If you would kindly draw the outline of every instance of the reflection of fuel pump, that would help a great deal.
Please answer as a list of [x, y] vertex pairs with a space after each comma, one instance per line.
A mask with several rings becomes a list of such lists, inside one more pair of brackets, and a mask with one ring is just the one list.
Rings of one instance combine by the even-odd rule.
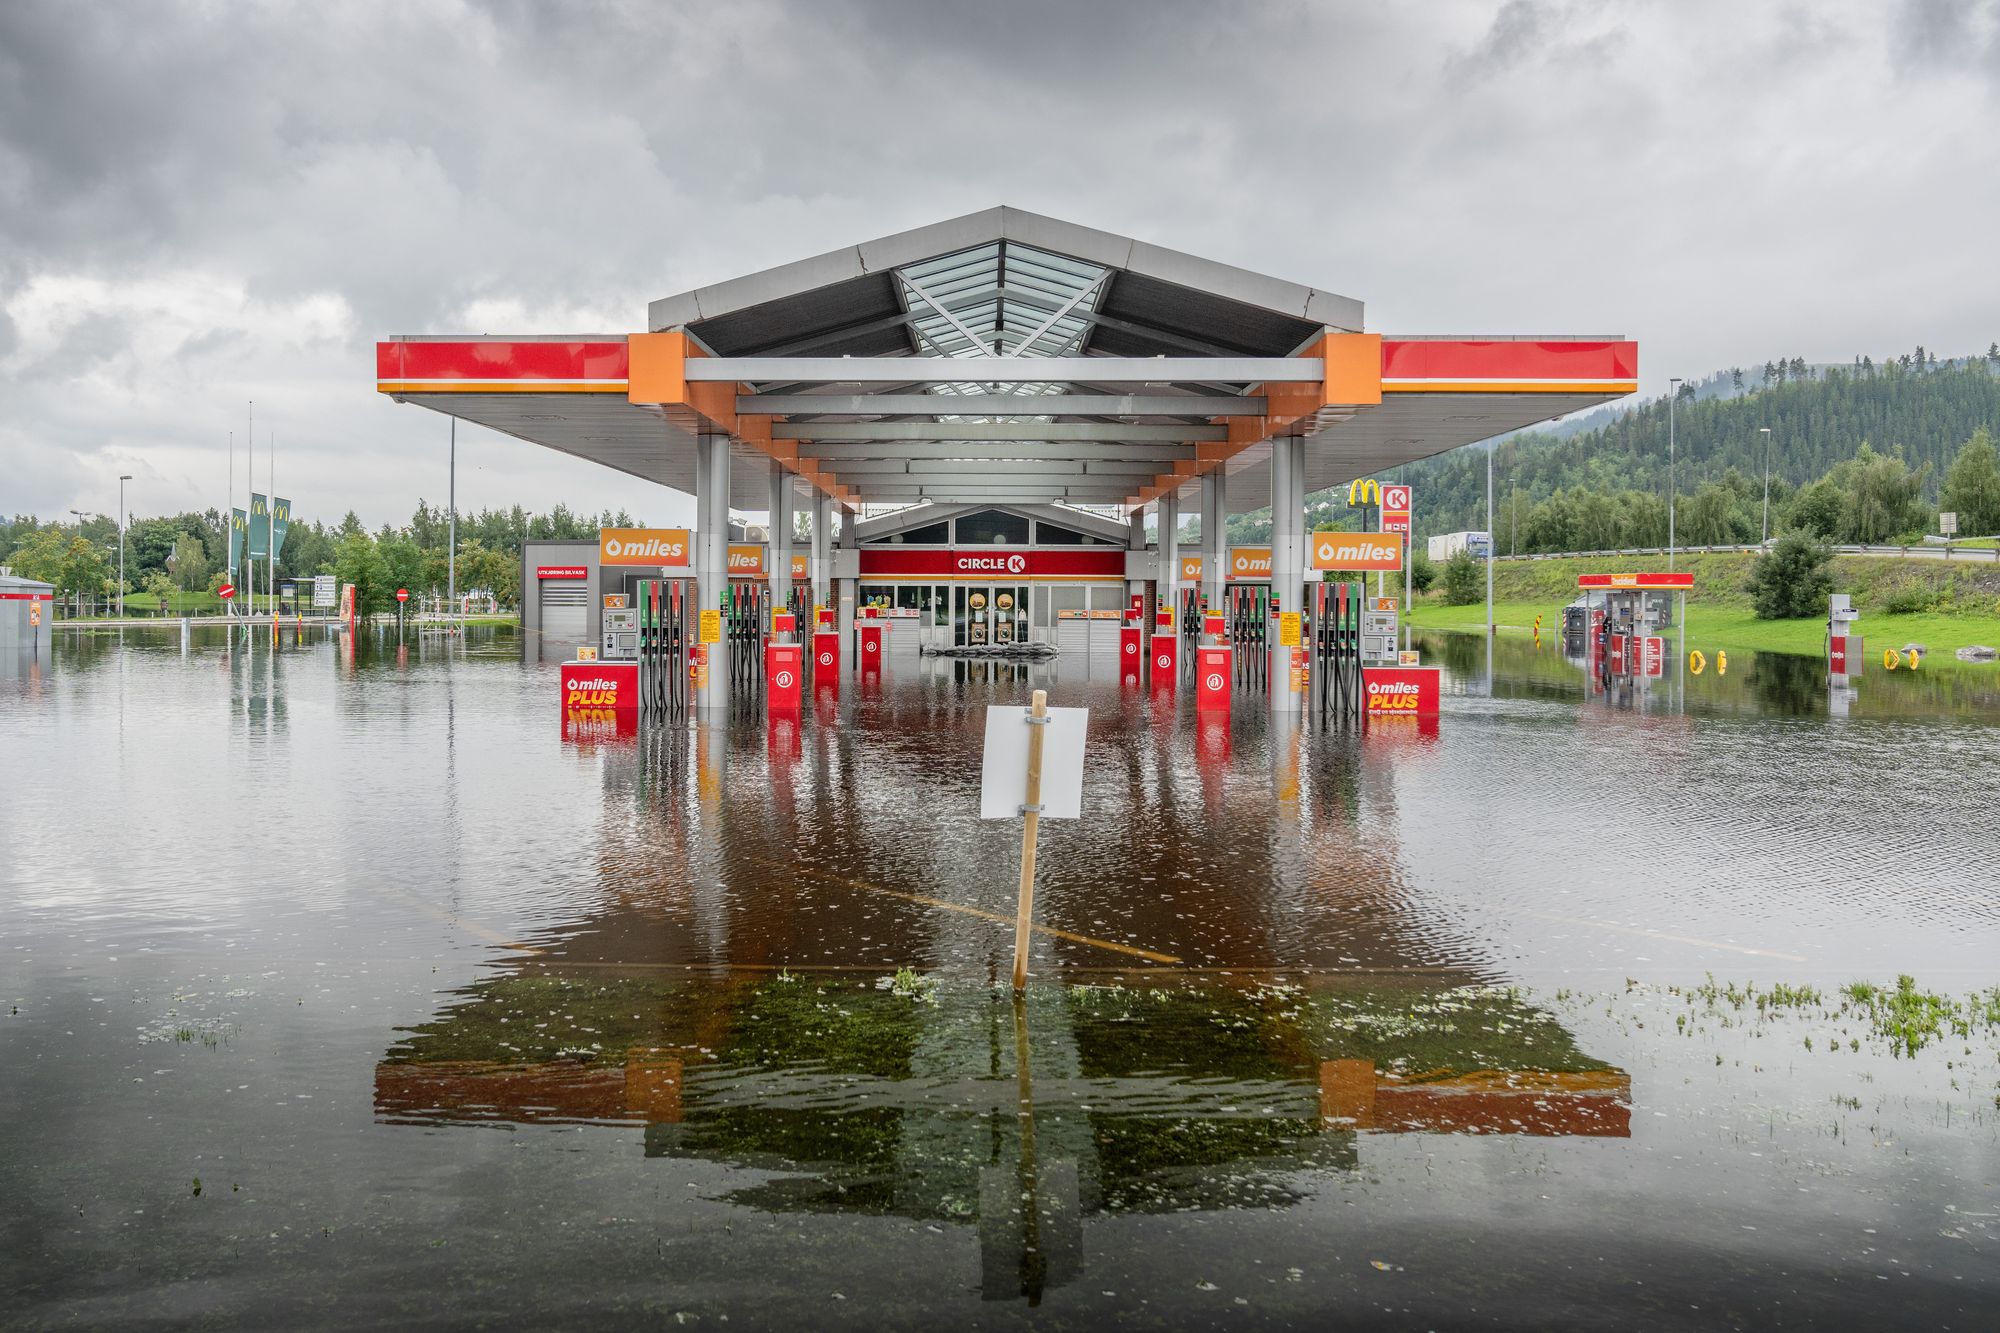
[[1851, 632], [1851, 624], [1861, 618], [1861, 612], [1852, 608], [1850, 595], [1845, 594], [1830, 594], [1827, 634], [1830, 674], [1835, 677], [1860, 676], [1864, 652], [1863, 637]]

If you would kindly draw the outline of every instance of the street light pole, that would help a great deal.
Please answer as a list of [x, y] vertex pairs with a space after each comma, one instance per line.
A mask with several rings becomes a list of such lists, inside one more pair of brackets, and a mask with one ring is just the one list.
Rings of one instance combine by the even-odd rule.
[[1770, 453], [1771, 429], [1767, 427], [1758, 429], [1764, 437], [1764, 472], [1762, 536], [1763, 543], [1768, 543], [1769, 537], [1769, 507]]
[[125, 557], [126, 535], [126, 511], [124, 493], [124, 483], [132, 479], [132, 474], [121, 474], [119, 477], [120, 487], [118, 616], [122, 620], [125, 614]]
[[1681, 377], [1671, 377], [1670, 382], [1669, 409], [1670, 422], [1669, 451], [1669, 556], [1668, 569], [1674, 570], [1676, 539], [1675, 514], [1676, 485], [1675, 470], [1675, 413], [1679, 387], [1683, 381]]
[[[79, 538], [82, 534], [82, 528], [85, 515], [83, 511], [76, 509], [69, 510], [76, 519]], [[77, 614], [80, 618], [82, 613], [80, 589], [74, 595], [76, 599]]]

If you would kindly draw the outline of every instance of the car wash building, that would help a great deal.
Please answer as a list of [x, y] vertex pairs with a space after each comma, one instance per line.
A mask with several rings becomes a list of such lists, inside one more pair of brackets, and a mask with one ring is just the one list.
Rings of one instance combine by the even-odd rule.
[[[1037, 642], [1092, 654], [1123, 621], [1191, 629], [1189, 611], [1229, 605], [1232, 583], [1262, 590], [1261, 615], [1301, 606], [1315, 560], [1304, 526], [1304, 495], [1635, 392], [1637, 344], [1614, 335], [1441, 336], [1370, 331], [1360, 300], [1016, 209], [993, 208], [652, 301], [644, 331], [590, 335], [404, 335], [377, 344], [378, 391], [694, 495], [697, 513], [682, 556], [655, 547], [615, 577], [684, 588], [687, 610], [797, 607], [846, 636], [866, 609], [911, 626], [914, 640], [959, 648]], [[581, 628], [592, 642], [613, 590], [600, 543], [598, 564], [552, 549], [524, 557], [524, 601], [533, 591], [544, 636]], [[1227, 515], [1271, 508], [1269, 544], [1231, 551], [1224, 542]], [[724, 707], [740, 677], [711, 670], [691, 700], [700, 710]], [[763, 543], [729, 530], [730, 509], [769, 511]], [[1272, 671], [1271, 706], [1298, 708], [1297, 671]], [[1201, 515], [1195, 550], [1177, 539], [1185, 512]], [[809, 538], [793, 542], [796, 511], [809, 512]], [[583, 584], [583, 624], [570, 603]]]

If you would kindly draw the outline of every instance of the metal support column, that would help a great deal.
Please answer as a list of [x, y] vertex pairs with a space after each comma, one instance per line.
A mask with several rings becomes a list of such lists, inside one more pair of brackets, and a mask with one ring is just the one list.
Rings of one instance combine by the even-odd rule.
[[1175, 612], [1174, 632], [1180, 632], [1179, 607], [1180, 581], [1180, 556], [1178, 544], [1179, 500], [1176, 494], [1169, 492], [1160, 496], [1157, 503], [1158, 542], [1156, 583], [1159, 605]]
[[[1143, 553], [1147, 546], [1144, 510], [1140, 509], [1129, 515], [1128, 550]], [[1142, 608], [1147, 589], [1145, 580], [1128, 578], [1126, 582], [1127, 598], [1138, 597]]]
[[[693, 536], [697, 610], [719, 611], [729, 586], [728, 558], [730, 491], [729, 437], [718, 434], [697, 437], [696, 528]], [[713, 713], [725, 712], [729, 706], [731, 671], [726, 643], [705, 645], [709, 658], [704, 683], [695, 690], [695, 705], [698, 711]]]
[[774, 462], [771, 473], [768, 525], [769, 529], [769, 564], [766, 575], [770, 591], [770, 607], [774, 613], [788, 608], [792, 586], [793, 476]]
[[[1304, 612], [1306, 538], [1303, 532], [1304, 441], [1296, 438], [1277, 438], [1271, 442], [1272, 574], [1271, 592], [1280, 612], [1288, 614]], [[1302, 696], [1291, 689], [1292, 648], [1281, 642], [1282, 635], [1272, 634], [1268, 697], [1274, 710], [1293, 711], [1302, 708]]]
[[[844, 668], [858, 660], [858, 645], [855, 639], [854, 627], [857, 615], [858, 579], [843, 577], [833, 581], [836, 600], [836, 627], [841, 637]], [[838, 548], [844, 550], [857, 548], [857, 537], [856, 516], [852, 509], [842, 506]]]
[[[815, 493], [812, 503], [811, 542], [809, 573], [812, 591], [812, 604], [815, 609], [829, 604], [831, 565], [830, 527], [832, 508], [829, 496], [822, 491]], [[817, 629], [817, 625], [807, 625], [804, 629], [808, 635]]]
[[1219, 614], [1224, 612], [1228, 554], [1225, 515], [1225, 474], [1219, 467], [1201, 476], [1200, 484], [1201, 510], [1202, 594], [1208, 609]]

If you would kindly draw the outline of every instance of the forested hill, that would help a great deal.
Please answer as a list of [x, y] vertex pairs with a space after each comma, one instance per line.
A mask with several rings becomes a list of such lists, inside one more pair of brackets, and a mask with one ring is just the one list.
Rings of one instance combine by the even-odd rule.
[[[1852, 366], [1815, 368], [1798, 362], [1763, 386], [1734, 397], [1697, 397], [1687, 384], [1674, 406], [1676, 492], [1683, 505], [1707, 482], [1763, 483], [1765, 441], [1758, 428], [1770, 427], [1770, 465], [1774, 497], [1809, 485], [1856, 456], [1864, 442], [1921, 475], [1920, 496], [1934, 503], [1947, 470], [1966, 441], [1981, 427], [2000, 437], [2000, 353], [1956, 362], [1858, 361]], [[1664, 397], [1643, 404], [1605, 426], [1560, 438], [1545, 432], [1521, 432], [1496, 445], [1494, 474], [1501, 548], [1506, 550], [1512, 509], [1524, 520], [1536, 503], [1559, 492], [1658, 497], [1663, 509], [1667, 485], [1669, 403]], [[1485, 528], [1486, 446], [1474, 445], [1408, 467], [1383, 480], [1408, 480], [1416, 486], [1418, 534]]]

